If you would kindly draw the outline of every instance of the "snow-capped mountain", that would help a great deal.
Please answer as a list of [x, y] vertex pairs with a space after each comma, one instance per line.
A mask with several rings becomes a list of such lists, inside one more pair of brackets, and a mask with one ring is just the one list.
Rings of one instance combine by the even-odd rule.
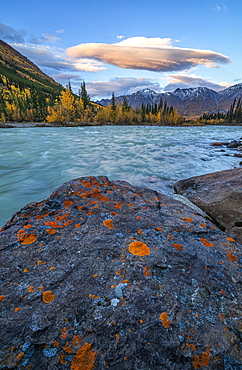
[[[182, 89], [178, 88], [172, 92], [158, 93], [150, 89], [146, 89], [138, 91], [130, 95], [126, 95], [126, 97], [128, 104], [135, 109], [141, 108], [142, 104], [149, 105], [159, 104], [162, 98], [163, 103], [166, 102], [169, 106], [171, 105], [181, 114], [186, 116], [201, 115], [205, 112], [227, 112], [234, 99], [242, 98], [242, 83], [231, 86], [221, 91], [217, 92], [206, 87], [202, 87]], [[105, 106], [112, 100], [108, 99], [103, 99], [97, 102]], [[124, 96], [120, 96], [115, 98], [121, 105], [123, 101]]]

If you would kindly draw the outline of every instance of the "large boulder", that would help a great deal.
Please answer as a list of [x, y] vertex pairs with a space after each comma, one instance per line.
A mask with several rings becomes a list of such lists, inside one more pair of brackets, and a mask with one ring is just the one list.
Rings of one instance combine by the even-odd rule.
[[174, 186], [175, 192], [188, 198], [192, 202], [199, 207], [209, 215], [219, 227], [238, 242], [242, 244], [242, 168], [234, 168], [236, 169], [227, 170], [194, 177], [176, 182]]
[[124, 182], [111, 182], [105, 177], [88, 177], [74, 180], [65, 184], [44, 201], [31, 203], [17, 212], [0, 231], [1, 268], [0, 305], [1, 310], [0, 333], [0, 369], [58, 369], [87, 370], [98, 369], [127, 370], [168, 370], [214, 369], [237, 370], [242, 368], [242, 325], [241, 320], [242, 282], [241, 278], [242, 268], [241, 247], [210, 222], [182, 203], [147, 188], [136, 187]]

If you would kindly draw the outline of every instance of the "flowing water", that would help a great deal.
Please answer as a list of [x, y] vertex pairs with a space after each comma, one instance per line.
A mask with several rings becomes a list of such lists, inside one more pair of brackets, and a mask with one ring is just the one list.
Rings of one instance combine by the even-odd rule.
[[114, 180], [125, 180], [135, 185], [147, 186], [166, 194], [172, 194], [172, 184], [177, 180], [216, 171], [228, 169], [239, 166], [240, 158], [233, 157], [234, 151], [227, 149], [223, 152], [221, 147], [214, 147], [209, 144], [215, 141], [228, 141], [241, 139], [242, 133], [242, 127], [217, 126], [197, 127], [178, 127], [124, 126], [104, 126], [102, 127], [24, 128], [1, 129], [0, 134], [0, 225], [7, 221], [15, 211], [31, 201], [38, 201], [50, 195], [51, 192], [65, 182], [77, 177], [93, 175], [105, 175]]

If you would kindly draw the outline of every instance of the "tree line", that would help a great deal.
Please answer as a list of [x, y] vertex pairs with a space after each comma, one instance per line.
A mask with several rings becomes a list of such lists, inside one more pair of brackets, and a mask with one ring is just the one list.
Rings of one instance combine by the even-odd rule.
[[177, 125], [183, 122], [184, 118], [175, 111], [172, 106], [169, 106], [161, 100], [159, 104], [149, 105], [142, 104], [141, 108], [135, 110], [128, 105], [126, 96], [121, 104], [117, 101], [113, 92], [111, 102], [105, 107], [91, 101], [86, 89], [85, 81], [82, 82], [78, 95], [73, 93], [70, 82], [60, 93], [58, 91], [48, 92], [37, 89], [33, 89], [20, 83], [16, 83], [3, 76], [0, 76], [0, 121], [5, 122], [47, 122], [51, 124], [74, 125], [98, 124], [99, 125], [110, 124], [125, 125], [140, 124], [163, 125]]
[[237, 98], [235, 98], [229, 109], [226, 113], [219, 112], [215, 113], [204, 113], [200, 118], [200, 122], [207, 124], [219, 124], [232, 123], [237, 124], [242, 123], [242, 102], [241, 98], [235, 99]]
[[[0, 121], [4, 123], [7, 122], [47, 122], [54, 125], [103, 125], [107, 124], [126, 125], [180, 125], [185, 122], [184, 117], [178, 113], [174, 108], [161, 100], [158, 104], [142, 104], [139, 109], [134, 109], [128, 105], [128, 101], [125, 95], [121, 104], [112, 93], [111, 101], [106, 107], [92, 102], [91, 101], [86, 89], [85, 80], [81, 83], [79, 94], [73, 94], [70, 81], [64, 90], [52, 90], [46, 91], [35, 86], [34, 88], [26, 85], [20, 81], [15, 82], [5, 76], [0, 75]], [[215, 113], [205, 113], [197, 120], [191, 123], [206, 124], [211, 124], [242, 123], [242, 99], [235, 99], [226, 113], [219, 112]]]

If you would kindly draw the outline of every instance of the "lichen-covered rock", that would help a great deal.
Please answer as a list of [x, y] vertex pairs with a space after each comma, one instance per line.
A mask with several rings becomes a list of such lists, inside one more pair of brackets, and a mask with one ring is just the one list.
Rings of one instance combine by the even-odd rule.
[[150, 189], [134, 187], [125, 182], [111, 182], [105, 177], [90, 177], [77, 179], [65, 184], [45, 200], [38, 203], [31, 203], [16, 213], [2, 229], [0, 235], [1, 265], [0, 306], [1, 310], [0, 347], [0, 369], [53, 369], [90, 370], [94, 369], [139, 370], [241, 369], [242, 359], [241, 338], [242, 334], [241, 247], [225, 235], [210, 222], [185, 205]]
[[236, 169], [222, 171], [194, 177], [176, 182], [174, 186], [175, 191], [179, 194], [181, 194], [186, 197], [192, 202], [208, 214], [214, 221], [218, 225], [230, 236], [238, 242], [242, 244], [242, 168], [234, 168]]

